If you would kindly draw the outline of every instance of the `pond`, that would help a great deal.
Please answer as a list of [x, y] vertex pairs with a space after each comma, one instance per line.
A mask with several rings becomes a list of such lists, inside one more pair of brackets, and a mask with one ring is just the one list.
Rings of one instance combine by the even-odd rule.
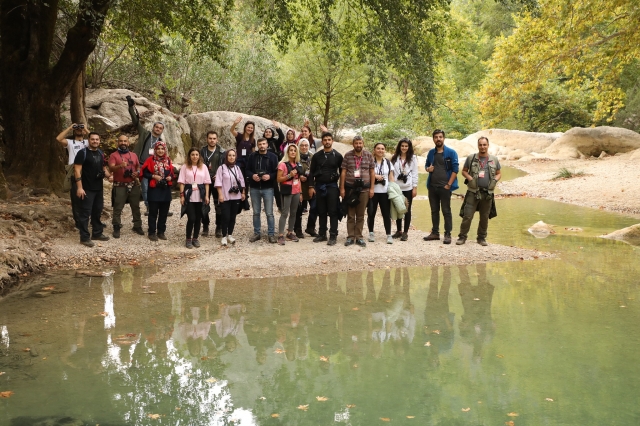
[[[147, 285], [144, 279], [157, 271], [153, 268], [122, 267], [107, 277], [73, 277], [73, 271], [40, 277], [34, 290], [16, 294], [0, 303], [0, 392], [14, 392], [7, 398], [0, 398], [0, 425], [20, 425], [67, 417], [79, 425], [276, 425], [378, 424], [455, 425], [459, 424], [600, 425], [635, 425], [640, 423], [640, 315], [639, 256], [636, 247], [596, 237], [637, 222], [625, 216], [538, 199], [498, 199], [498, 216], [489, 223], [489, 242], [558, 252], [558, 259], [428, 268], [411, 268], [251, 280], [223, 280], [208, 276], [197, 282]], [[557, 234], [538, 240], [525, 230], [539, 219], [556, 226]], [[428, 231], [429, 214], [417, 214], [416, 227]], [[54, 287], [56, 293], [42, 299], [37, 293], [41, 287]], [[428, 212], [428, 201], [417, 201], [416, 210]], [[579, 227], [579, 232], [564, 229]]]

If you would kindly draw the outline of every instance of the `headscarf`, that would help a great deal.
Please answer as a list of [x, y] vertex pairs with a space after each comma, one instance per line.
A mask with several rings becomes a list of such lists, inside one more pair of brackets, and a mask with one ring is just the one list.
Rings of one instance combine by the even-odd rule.
[[[167, 153], [167, 147], [165, 142], [159, 139], [154, 146], [154, 154], [153, 158], [154, 164], [154, 173], [164, 178], [165, 174], [165, 170], [173, 171], [172, 170], [171, 162]], [[163, 147], [165, 150], [165, 155], [161, 157], [158, 156], [156, 152], [159, 147]]]

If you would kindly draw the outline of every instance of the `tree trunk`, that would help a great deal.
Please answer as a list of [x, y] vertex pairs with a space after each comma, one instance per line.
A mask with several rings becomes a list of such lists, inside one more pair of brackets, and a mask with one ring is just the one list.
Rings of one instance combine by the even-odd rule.
[[[329, 116], [330, 112], [331, 104], [331, 92], [329, 87], [327, 91], [325, 94], [325, 107], [323, 117], [323, 126], [328, 127]], [[330, 82], [328, 85], [330, 86]]]
[[73, 84], [70, 94], [70, 109], [71, 121], [74, 123], [80, 123], [87, 124], [87, 120], [85, 111], [86, 105], [85, 97], [86, 77], [86, 64], [82, 66], [82, 71], [78, 76], [78, 77]]

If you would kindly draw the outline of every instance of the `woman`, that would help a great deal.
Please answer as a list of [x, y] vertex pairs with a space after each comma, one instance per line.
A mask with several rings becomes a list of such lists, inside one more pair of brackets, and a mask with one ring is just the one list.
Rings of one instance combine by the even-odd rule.
[[412, 199], [417, 196], [418, 176], [418, 162], [413, 150], [412, 141], [406, 138], [404, 138], [399, 141], [391, 161], [394, 168], [397, 183], [408, 201], [408, 209], [404, 216], [404, 228], [402, 228], [402, 219], [396, 220], [397, 231], [392, 238], [398, 238], [402, 241], [408, 241], [408, 232], [411, 221], [411, 213]]
[[149, 187], [147, 197], [149, 204], [148, 229], [148, 233], [150, 241], [166, 240], [165, 232], [166, 230], [166, 221], [171, 202], [171, 187], [173, 183], [174, 175], [172, 162], [167, 154], [166, 143], [159, 139], [154, 146], [154, 155], [147, 158], [141, 169], [141, 176], [149, 180]]
[[[274, 131], [271, 127], [267, 127], [263, 133], [263, 137], [267, 139], [268, 146], [267, 150], [272, 152], [277, 155], [280, 161], [283, 157], [282, 153], [280, 150], [280, 144], [284, 141], [285, 137], [278, 122], [272, 120], [272, 123], [277, 133], [277, 137], [275, 137]], [[281, 199], [278, 186], [276, 183], [274, 186], [274, 196], [276, 204], [278, 211], [281, 211], [282, 207], [281, 203]]]
[[246, 188], [242, 173], [237, 163], [237, 155], [235, 149], [230, 149], [225, 152], [224, 162], [218, 169], [215, 180], [215, 187], [218, 192], [218, 201], [221, 206], [221, 229], [223, 237], [220, 243], [224, 246], [235, 243], [235, 239], [232, 235], [234, 230], [236, 220], [236, 216], [240, 208], [240, 202], [245, 200]]
[[388, 186], [388, 182], [394, 181], [394, 174], [393, 167], [389, 161], [385, 157], [385, 145], [377, 142], [374, 146], [374, 157], [375, 161], [374, 170], [375, 179], [374, 186], [374, 195], [369, 201], [367, 217], [368, 215], [369, 242], [375, 242], [374, 230], [375, 216], [379, 205], [382, 216], [388, 244], [393, 244], [393, 239], [391, 233], [391, 221], [390, 202], [387, 192]]
[[185, 246], [190, 249], [194, 247], [199, 248], [200, 244], [198, 240], [203, 214], [203, 200], [207, 206], [209, 203], [209, 195], [211, 180], [208, 169], [204, 164], [199, 151], [196, 147], [191, 147], [188, 153], [188, 161], [184, 164], [179, 173], [178, 182], [180, 185], [180, 201], [183, 206], [186, 206], [187, 221], [186, 230], [186, 239]]
[[300, 140], [303, 138], [308, 140], [310, 147], [310, 151], [311, 153], [315, 153], [317, 151], [316, 146], [315, 140], [312, 134], [311, 129], [308, 124], [305, 123], [301, 130], [300, 136]]
[[302, 231], [302, 218], [303, 212], [307, 204], [309, 205], [307, 225], [305, 231], [308, 234], [314, 237], [318, 235], [315, 231], [315, 225], [317, 217], [315, 196], [311, 198], [309, 197], [310, 167], [312, 155], [309, 151], [309, 141], [303, 137], [299, 142], [298, 146], [300, 153], [300, 164], [302, 167], [302, 172], [300, 177], [303, 200], [303, 202], [299, 204], [296, 214], [296, 220], [294, 228], [296, 236], [299, 238], [304, 238], [304, 235]]
[[284, 155], [284, 151], [286, 147], [287, 146], [291, 144], [296, 144], [297, 146], [298, 141], [296, 138], [295, 130], [293, 129], [289, 129], [286, 134], [285, 140], [281, 143], [280, 147], [281, 159]]
[[280, 183], [280, 190], [282, 198], [282, 210], [279, 221], [279, 231], [278, 244], [283, 245], [285, 244], [284, 228], [288, 218], [288, 225], [286, 239], [295, 242], [299, 241], [294, 232], [295, 216], [300, 202], [302, 198], [300, 178], [301, 172], [301, 166], [299, 165], [300, 157], [297, 145], [289, 145], [286, 149], [285, 156], [279, 164], [277, 174], [277, 182]]
[[[242, 135], [235, 130], [235, 128], [243, 119], [239, 115], [233, 123], [230, 130], [233, 136], [236, 140], [236, 164], [241, 170], [244, 177], [246, 164], [249, 154], [255, 151], [256, 145], [255, 134], [255, 123], [251, 121], [247, 121], [244, 126]], [[247, 181], [244, 186], [248, 186]]]

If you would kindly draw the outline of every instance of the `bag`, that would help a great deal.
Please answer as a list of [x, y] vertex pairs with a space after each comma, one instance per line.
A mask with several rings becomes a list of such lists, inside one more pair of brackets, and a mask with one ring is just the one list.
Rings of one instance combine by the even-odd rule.
[[248, 199], [244, 198], [246, 199], [244, 201], [240, 201], [238, 205], [238, 209], [237, 214], [239, 214], [244, 210], [250, 210], [251, 207], [250, 206]]
[[70, 164], [70, 165], [65, 166], [65, 179], [63, 183], [63, 191], [67, 192], [71, 190], [72, 186], [71, 179], [74, 178], [74, 164]]
[[347, 194], [345, 198], [345, 202], [347, 206], [353, 208], [357, 206], [360, 202], [360, 192], [353, 189], [352, 188], [348, 194]]
[[[288, 196], [292, 194], [292, 184], [285, 184], [286, 181], [279, 184], [280, 186], [280, 195], [283, 196]], [[289, 163], [285, 163], [285, 165], [287, 169], [287, 173], [291, 173], [293, 169], [290, 165]]]

